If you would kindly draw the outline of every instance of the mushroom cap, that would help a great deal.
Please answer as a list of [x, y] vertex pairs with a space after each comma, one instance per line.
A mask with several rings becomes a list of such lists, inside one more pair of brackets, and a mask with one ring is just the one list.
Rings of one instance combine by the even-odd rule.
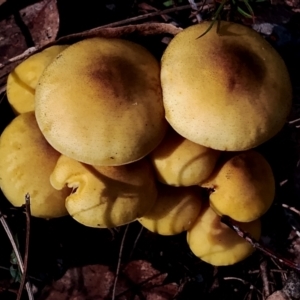
[[211, 207], [220, 215], [226, 215], [237, 221], [244, 222], [248, 222], [256, 219], [262, 216], [270, 207], [273, 202], [275, 195], [275, 181], [272, 170], [269, 164], [263, 156], [254, 150], [249, 150], [235, 155], [228, 159], [224, 159], [217, 168], [212, 175], [202, 186], [213, 190], [209, 197]]
[[45, 68], [49, 65], [58, 54], [68, 47], [67, 45], [56, 45], [48, 48], [38, 53], [34, 54], [28, 58], [20, 64], [9, 74], [7, 82], [7, 97], [10, 104], [12, 108], [16, 115], [30, 111], [34, 111], [35, 103], [35, 90], [38, 81]]
[[210, 176], [214, 168], [220, 153], [220, 152], [203, 146], [186, 139], [171, 129], [166, 135], [165, 137], [158, 147], [153, 150], [150, 155], [152, 163], [154, 166], [158, 180], [166, 184], [176, 186], [187, 186], [196, 185], [203, 182], [205, 180]]
[[275, 50], [265, 39], [252, 29], [239, 24], [222, 21], [217, 23], [203, 36], [198, 38], [210, 26], [211, 22], [203, 22], [185, 29], [175, 36], [166, 49], [163, 55], [161, 65], [161, 80], [166, 118], [172, 127], [182, 136], [194, 142], [213, 149], [233, 151], [247, 150], [264, 142], [276, 134], [283, 126], [290, 111], [292, 99], [292, 90], [288, 72], [283, 60]]
[[[238, 236], [236, 232], [220, 221], [220, 217], [208, 206], [202, 210], [199, 216], [193, 226], [187, 233], [187, 241], [192, 252], [203, 261], [215, 266], [225, 266], [234, 264], [243, 260], [253, 253], [254, 249], [251, 244], [246, 241], [242, 237]], [[255, 220], [255, 221], [247, 223], [237, 223], [242, 229], [250, 234], [254, 238], [258, 240], [260, 238], [261, 230], [261, 224], [259, 219]]]
[[50, 64], [43, 74], [36, 90], [36, 117], [41, 130], [48, 141], [53, 147], [63, 154], [81, 162], [93, 165], [114, 166], [129, 163], [140, 159], [152, 151], [161, 142], [167, 127], [167, 123], [164, 117], [159, 73], [160, 69], [159, 64], [150, 52], [140, 45], [121, 39], [92, 38], [81, 41], [70, 46]]
[[144, 226], [144, 227], [153, 232], [163, 235], [175, 235], [187, 230], [193, 225], [200, 212], [202, 204], [201, 188], [195, 186], [189, 187], [177, 187], [160, 184], [158, 187], [158, 194], [156, 202], [149, 212], [137, 220]]
[[50, 183], [49, 177], [55, 166], [60, 154], [49, 145], [40, 131], [35, 119], [34, 112], [29, 112], [17, 116], [4, 130], [0, 138], [0, 186], [6, 198], [16, 207], [22, 206], [25, 202], [25, 195], [29, 192], [30, 198], [31, 215], [36, 217], [47, 218], [52, 218], [67, 215], [67, 211], [65, 207], [65, 199], [70, 192], [69, 188], [65, 188], [60, 191], [55, 190]]
[[119, 226], [129, 223], [144, 215], [152, 207], [156, 200], [157, 195], [157, 191], [152, 167], [149, 161], [145, 159], [129, 164], [120, 166], [93, 166], [82, 163], [63, 155], [59, 159], [53, 172], [49, 178], [53, 187], [59, 190], [66, 185], [73, 189], [73, 193], [69, 195], [66, 200], [66, 207], [69, 213], [76, 221], [90, 227], [107, 228]]

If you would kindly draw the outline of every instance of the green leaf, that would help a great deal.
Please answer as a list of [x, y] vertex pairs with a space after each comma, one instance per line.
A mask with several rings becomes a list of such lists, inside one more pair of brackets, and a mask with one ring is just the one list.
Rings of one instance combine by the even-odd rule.
[[254, 16], [255, 15], [251, 15], [246, 12], [238, 6], [237, 9], [238, 12], [242, 15], [247, 18], [253, 18]]
[[169, 0], [164, 2], [163, 1], [163, 5], [166, 7], [174, 6], [173, 5], [173, 0]]
[[22, 279], [22, 275], [20, 270], [19, 267], [15, 267], [13, 264], [12, 267], [11, 265], [9, 269], [12, 279], [15, 281], [13, 282], [18, 282], [20, 283]]

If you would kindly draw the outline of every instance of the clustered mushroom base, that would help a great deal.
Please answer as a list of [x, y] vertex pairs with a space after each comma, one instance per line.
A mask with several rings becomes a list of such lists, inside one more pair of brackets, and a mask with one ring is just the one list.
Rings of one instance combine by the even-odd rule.
[[162, 56], [161, 65], [147, 49], [135, 43], [120, 39], [90, 38], [71, 45], [49, 48], [25, 61], [12, 72], [8, 81], [8, 96], [10, 104], [18, 116], [7, 126], [0, 138], [0, 187], [9, 201], [16, 206], [24, 204], [26, 192], [31, 195], [32, 216], [47, 218], [59, 217], [68, 213], [77, 221], [87, 226], [101, 228], [119, 226], [137, 220], [150, 231], [164, 235], [172, 235], [186, 231], [188, 244], [196, 256], [213, 265], [228, 265], [241, 261], [253, 252], [253, 247], [220, 221], [220, 216], [227, 215], [239, 222], [240, 226], [258, 239], [261, 231], [260, 217], [271, 207], [275, 194], [275, 182], [271, 167], [263, 156], [252, 149], [280, 132], [291, 106], [291, 86], [286, 68], [278, 53], [258, 34], [245, 26], [222, 21], [217, 29], [216, 25], [202, 37], [198, 38], [210, 24], [206, 22], [187, 28], [174, 37]]

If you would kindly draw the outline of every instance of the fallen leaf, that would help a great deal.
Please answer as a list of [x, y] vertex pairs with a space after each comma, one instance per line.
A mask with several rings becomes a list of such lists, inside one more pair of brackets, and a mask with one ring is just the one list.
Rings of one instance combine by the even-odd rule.
[[275, 292], [269, 296], [266, 300], [290, 300], [290, 298], [285, 295], [282, 291], [277, 291]]
[[40, 47], [50, 42], [55, 40], [59, 29], [59, 14], [56, 2], [56, 0], [42, 0], [19, 11], [23, 21], [29, 30], [31, 34], [32, 39], [36, 47]]
[[[111, 299], [113, 291], [115, 279], [115, 274], [108, 266], [102, 265], [89, 265], [81, 267], [72, 268], [67, 271], [63, 277], [44, 289], [38, 300], [84, 300], [88, 299], [107, 300]], [[167, 273], [162, 273], [152, 267], [151, 263], [141, 260], [130, 262], [124, 266], [123, 271], [119, 274], [114, 292], [116, 300], [122, 300], [131, 299], [140, 300], [144, 299], [149, 300], [166, 300], [173, 299], [179, 290], [178, 284], [174, 283], [164, 283]]]

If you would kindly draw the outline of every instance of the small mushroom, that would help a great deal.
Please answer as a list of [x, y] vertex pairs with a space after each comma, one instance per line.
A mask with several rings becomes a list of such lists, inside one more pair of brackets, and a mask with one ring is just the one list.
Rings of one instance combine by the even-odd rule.
[[28, 58], [20, 64], [9, 74], [7, 82], [7, 97], [10, 104], [12, 108], [16, 115], [30, 111], [34, 111], [35, 103], [35, 90], [39, 79], [44, 70], [53, 60], [58, 54], [68, 47], [67, 45], [56, 45], [48, 48], [38, 53], [34, 54]]
[[65, 188], [60, 191], [55, 190], [50, 183], [49, 177], [55, 166], [60, 154], [49, 145], [38, 128], [35, 118], [34, 112], [27, 112], [16, 117], [4, 130], [0, 138], [0, 186], [6, 198], [16, 207], [22, 206], [25, 202], [25, 196], [28, 192], [30, 196], [31, 215], [36, 217], [47, 218], [53, 218], [67, 215], [67, 211], [65, 207], [65, 198], [70, 194], [70, 189]]
[[89, 227], [107, 228], [119, 226], [134, 221], [148, 212], [156, 201], [157, 193], [153, 170], [149, 161], [145, 159], [126, 165], [113, 167], [114, 166], [103, 167], [88, 165], [62, 155], [59, 159], [50, 177], [51, 184], [58, 190], [63, 189], [66, 185], [73, 189], [73, 193], [68, 196], [66, 200], [66, 207], [70, 215], [77, 221]]
[[189, 187], [177, 187], [160, 184], [158, 187], [158, 196], [153, 208], [138, 220], [144, 227], [153, 232], [163, 235], [174, 235], [190, 229], [200, 212], [202, 204], [202, 198], [201, 189], [195, 186]]
[[233, 155], [227, 155], [231, 158], [225, 157], [223, 160], [208, 180], [200, 186], [210, 189], [211, 193], [209, 197], [211, 206], [218, 215], [226, 215], [237, 221], [244, 222], [250, 222], [262, 216], [270, 207], [273, 202], [275, 195], [275, 181], [271, 167], [263, 156], [254, 150], [250, 150]]
[[209, 177], [213, 170], [220, 154], [220, 152], [203, 146], [192, 142], [177, 134], [174, 130], [170, 129], [164, 139], [154, 151], [150, 155], [153, 164], [159, 181], [166, 184], [176, 186], [188, 186], [200, 184]]
[[36, 115], [39, 126], [45, 137], [52, 146], [63, 154], [81, 162], [93, 165], [112, 166], [126, 164], [140, 159], [148, 154], [160, 143], [164, 136], [167, 128], [167, 123], [164, 117], [160, 81], [160, 70], [159, 63], [148, 50], [141, 46], [129, 41], [118, 39], [92, 38], [81, 41], [70, 46], [50, 64], [41, 77], [36, 90]]
[[265, 142], [279, 132], [285, 123], [291, 108], [292, 100], [292, 88], [288, 72], [283, 60], [273, 47], [259, 34], [251, 28], [235, 23], [221, 21], [215, 23], [211, 29], [204, 35], [200, 37], [210, 26], [212, 22], [202, 22], [184, 29], [174, 37], [167, 47], [163, 55], [161, 63], [161, 80], [166, 118], [172, 127], [182, 136], [194, 142], [207, 147], [219, 150], [238, 151], [251, 149]]
[[[187, 233], [187, 241], [192, 252], [203, 261], [215, 266], [225, 266], [234, 264], [243, 260], [253, 253], [254, 249], [246, 240], [237, 235], [237, 233], [220, 221], [220, 217], [208, 206], [201, 211], [201, 213], [192, 227]], [[260, 239], [261, 229], [261, 224], [259, 219], [255, 220], [255, 221], [247, 223], [237, 223], [241, 228], [256, 239]]]

